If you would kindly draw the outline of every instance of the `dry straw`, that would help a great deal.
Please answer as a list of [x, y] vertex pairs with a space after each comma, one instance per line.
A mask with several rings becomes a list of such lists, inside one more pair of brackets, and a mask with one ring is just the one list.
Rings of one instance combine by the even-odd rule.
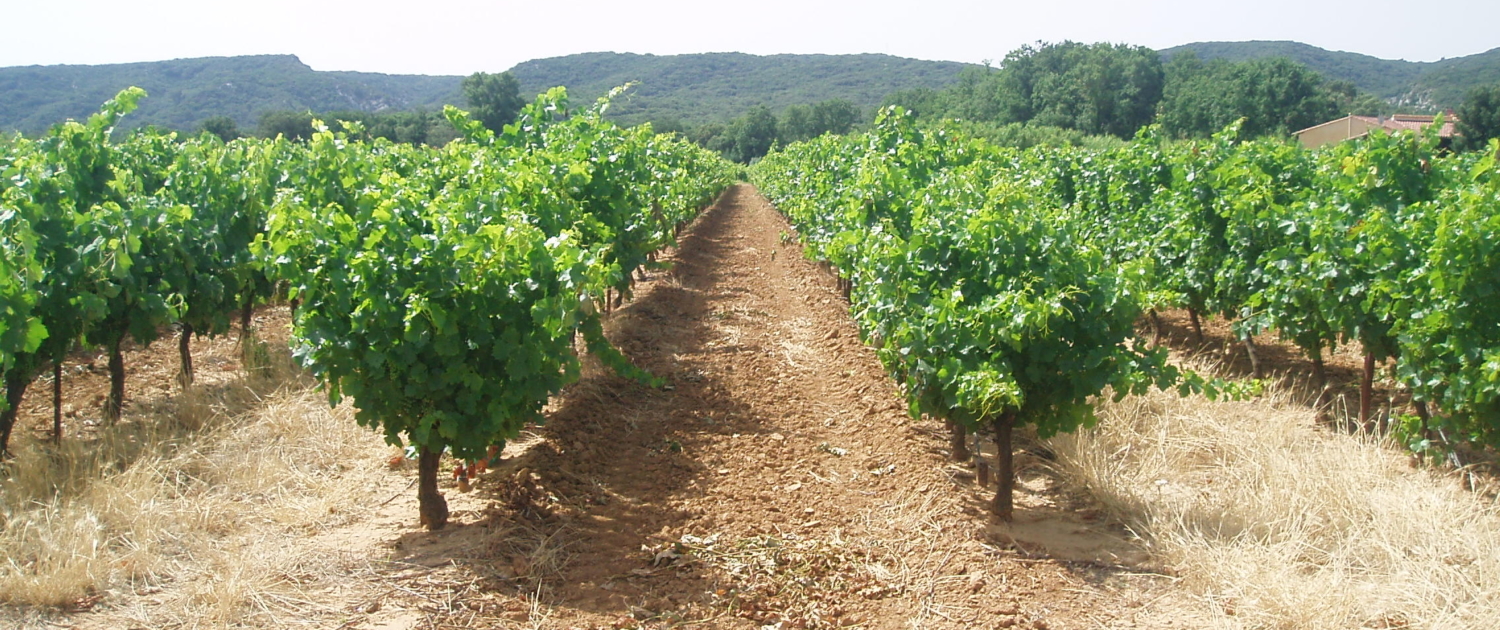
[[157, 406], [142, 404], [143, 412], [87, 439], [65, 439], [59, 446], [18, 436], [16, 456], [0, 481], [0, 604], [0, 627], [39, 625], [62, 610], [103, 596], [109, 616], [144, 627], [212, 627], [305, 614], [318, 606], [302, 597], [299, 584], [344, 564], [297, 548], [298, 538], [355, 519], [386, 453], [378, 435], [357, 426], [347, 408], [333, 409], [282, 356], [245, 378], [219, 386], [199, 386]]
[[1312, 412], [1284, 390], [1250, 402], [1216, 402], [1159, 393], [1103, 405], [1098, 428], [1052, 439], [1064, 475], [1093, 494], [1182, 576], [1184, 584], [1208, 600], [1217, 614], [1215, 626], [1231, 628], [1429, 628], [1433, 629], [1494, 628], [1500, 621], [1500, 507], [1465, 489], [1455, 475], [1411, 466], [1409, 457], [1377, 440], [1314, 427]]

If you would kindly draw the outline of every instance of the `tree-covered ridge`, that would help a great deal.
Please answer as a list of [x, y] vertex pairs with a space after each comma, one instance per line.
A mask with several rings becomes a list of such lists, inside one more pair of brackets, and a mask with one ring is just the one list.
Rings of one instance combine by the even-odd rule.
[[[463, 104], [462, 77], [315, 71], [291, 55], [264, 55], [89, 66], [35, 66], [0, 68], [0, 129], [37, 134], [66, 119], [85, 119], [102, 102], [128, 86], [139, 85], [154, 95], [124, 124], [129, 127], [154, 125], [179, 130], [198, 130], [208, 118], [227, 117], [243, 132], [255, 130], [266, 112], [418, 111], [434, 117], [445, 104]], [[938, 88], [953, 80], [965, 64], [914, 60], [882, 55], [777, 55], [713, 54], [663, 56], [605, 53], [590, 53], [521, 63], [512, 71], [521, 83], [521, 97], [529, 98], [552, 86], [563, 85], [585, 103], [633, 80], [639, 84], [613, 106], [608, 117], [628, 125], [644, 121], [723, 122], [744, 114], [759, 103], [779, 111], [787, 106], [842, 98], [868, 111], [890, 91], [920, 87]]]
[[913, 111], [925, 120], [961, 120], [996, 132], [981, 134], [1008, 145], [1001, 130], [1013, 124], [1044, 132], [1039, 143], [1022, 137], [1020, 146], [1061, 142], [1080, 144], [1062, 132], [1126, 139], [1148, 124], [1159, 121], [1168, 135], [1175, 137], [1204, 137], [1244, 117], [1244, 132], [1251, 136], [1282, 135], [1325, 121], [1358, 106], [1362, 113], [1380, 114], [1390, 105], [1360, 92], [1348, 82], [1328, 81], [1307, 66], [1282, 57], [1235, 62], [1219, 59], [1203, 62], [1192, 53], [1180, 54], [1164, 65], [1160, 53], [1144, 47], [1105, 43], [1066, 42], [1025, 46], [1011, 52], [997, 67], [974, 67], [964, 70], [956, 83], [940, 91], [920, 89], [891, 93], [884, 102]]
[[370, 111], [427, 108], [439, 111], [444, 104], [460, 102], [459, 77], [315, 71], [290, 54], [189, 59], [109, 65], [32, 66], [0, 68], [0, 128], [36, 134], [65, 119], [86, 119], [100, 104], [128, 86], [140, 86], [153, 95], [124, 125], [131, 128], [150, 125], [182, 130], [196, 130], [208, 117], [227, 116], [242, 128], [253, 129], [262, 113], [273, 110], [317, 111], [352, 110]]
[[[658, 131], [680, 131], [727, 154], [759, 155], [762, 134], [747, 124], [764, 107], [788, 128], [773, 135], [782, 144], [815, 134], [806, 107], [829, 102], [848, 103], [863, 121], [881, 103], [900, 104], [927, 117], [961, 118], [977, 125], [969, 131], [1007, 145], [1092, 142], [1090, 134], [1125, 138], [1154, 118], [1172, 135], [1204, 136], [1241, 116], [1250, 117], [1246, 133], [1281, 133], [1350, 112], [1378, 114], [1459, 106], [1469, 89], [1500, 82], [1500, 50], [1427, 64], [1383, 60], [1288, 42], [1200, 43], [1155, 52], [1135, 45], [1062, 43], [1028, 45], [1010, 53], [994, 67], [915, 60], [883, 55], [751, 55], [736, 53], [665, 55], [591, 53], [523, 62], [511, 70], [525, 99], [547, 86], [565, 85], [585, 103], [619, 85], [636, 83], [632, 90], [615, 101], [607, 117], [625, 125], [651, 121]], [[290, 54], [92, 66], [0, 67], [0, 130], [38, 135], [57, 121], [86, 118], [94, 106], [129, 85], [142, 85], [154, 95], [125, 126], [157, 126], [184, 131], [211, 130], [225, 138], [245, 134], [307, 136], [311, 118], [360, 121], [372, 137], [440, 145], [454, 136], [440, 113], [443, 104], [466, 104], [460, 77], [314, 71]], [[1314, 85], [1316, 95], [1277, 88]], [[1195, 54], [1199, 63], [1187, 65], [1185, 51]]]
[[522, 62], [512, 69], [526, 95], [544, 86], [563, 85], [580, 98], [598, 97], [613, 87], [636, 81], [640, 85], [611, 106], [611, 117], [625, 124], [675, 119], [687, 125], [726, 121], [745, 114], [758, 104], [778, 112], [791, 105], [843, 99], [862, 109], [871, 111], [890, 92], [921, 87], [938, 89], [952, 82], [967, 64], [910, 59], [880, 54], [838, 55], [778, 55], [762, 56], [739, 53], [715, 53], [676, 55], [591, 53]]
[[1479, 85], [1500, 82], [1500, 47], [1478, 54], [1429, 62], [1412, 62], [1401, 60], [1388, 60], [1351, 52], [1331, 51], [1301, 43], [1286, 41], [1252, 41], [1248, 42], [1198, 42], [1161, 50], [1165, 60], [1183, 52], [1193, 52], [1202, 60], [1223, 59], [1231, 62], [1282, 57], [1307, 65], [1328, 79], [1353, 83], [1359, 89], [1384, 99], [1397, 99], [1402, 105], [1438, 109], [1456, 107], [1461, 103], [1466, 92]]

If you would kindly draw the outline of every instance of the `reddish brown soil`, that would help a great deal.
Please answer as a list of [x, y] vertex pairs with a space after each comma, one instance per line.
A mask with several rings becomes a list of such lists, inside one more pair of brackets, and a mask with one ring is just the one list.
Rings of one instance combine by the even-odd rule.
[[655, 273], [610, 320], [610, 335], [627, 355], [671, 384], [657, 391], [594, 370], [556, 402], [545, 427], [468, 495], [446, 490], [456, 515], [448, 529], [431, 534], [416, 530], [416, 511], [407, 499], [392, 505], [400, 520], [390, 552], [402, 565], [433, 567], [409, 593], [392, 592], [379, 613], [350, 627], [401, 627], [418, 618], [435, 627], [496, 627], [544, 620], [547, 627], [613, 628], [644, 627], [1019, 627], [1050, 628], [1155, 627], [1186, 623], [1172, 580], [1140, 566], [1145, 557], [1091, 508], [1057, 488], [1040, 460], [1024, 457], [1017, 524], [994, 525], [983, 510], [991, 491], [975, 487], [971, 470], [947, 462], [946, 437], [935, 422], [909, 420], [898, 391], [858, 335], [832, 277], [802, 257], [786, 223], [751, 187], [734, 187], [683, 236], [669, 271]]
[[[549, 408], [547, 422], [508, 447], [504, 463], [482, 476], [471, 493], [443, 484], [453, 515], [448, 528], [432, 533], [418, 527], [413, 464], [388, 472], [376, 495], [391, 498], [356, 523], [286, 543], [315, 557], [340, 556], [336, 583], [308, 583], [320, 611], [296, 622], [311, 627], [347, 629], [484, 628], [833, 628], [1129, 628], [1206, 627], [1208, 619], [1188, 595], [1077, 491], [1060, 486], [1040, 454], [1020, 453], [1016, 523], [995, 524], [985, 510], [994, 488], [976, 487], [972, 469], [948, 462], [947, 436], [938, 423], [907, 418], [900, 393], [860, 338], [832, 276], [804, 258], [786, 223], [752, 187], [734, 187], [681, 236], [680, 244], [608, 320], [609, 335], [632, 360], [670, 383], [657, 390], [626, 381], [593, 366]], [[176, 370], [175, 343], [165, 342], [127, 358], [135, 404], [170, 404]], [[102, 370], [81, 369], [67, 381], [69, 400], [78, 402], [69, 434], [95, 419], [108, 381]], [[238, 369], [234, 337], [196, 347], [201, 380]], [[23, 427], [50, 425], [48, 383], [39, 380], [28, 400]], [[262, 331], [285, 331], [283, 308], [259, 316]]]

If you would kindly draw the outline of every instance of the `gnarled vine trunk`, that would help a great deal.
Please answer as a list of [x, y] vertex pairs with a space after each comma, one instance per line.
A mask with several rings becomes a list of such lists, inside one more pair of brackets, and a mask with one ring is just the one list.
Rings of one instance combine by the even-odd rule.
[[126, 376], [122, 353], [123, 335], [109, 343], [109, 350], [108, 369], [110, 377], [110, 388], [104, 409], [104, 419], [108, 425], [119, 421], [122, 415]]
[[1359, 418], [1362, 426], [1367, 426], [1373, 414], [1373, 379], [1376, 361], [1374, 355], [1367, 351], [1364, 355], [1364, 362], [1360, 385], [1360, 403]]
[[1008, 412], [993, 421], [997, 454], [997, 467], [996, 473], [997, 490], [992, 505], [992, 513], [1003, 521], [1010, 521], [1013, 517], [1013, 495], [1015, 480], [1012, 439], [1015, 417], [1015, 412]]
[[180, 378], [182, 385], [186, 387], [193, 384], [194, 378], [190, 344], [193, 333], [193, 328], [190, 323], [182, 322], [179, 340], [180, 368]]
[[23, 374], [30, 371], [23, 369], [12, 369], [4, 378], [6, 408], [0, 412], [0, 459], [9, 458], [9, 442], [21, 402], [25, 392], [30, 383], [30, 379]]
[[1329, 402], [1329, 389], [1325, 363], [1322, 354], [1322, 346], [1320, 342], [1312, 352], [1311, 356], [1313, 371], [1313, 384], [1317, 392], [1314, 404], [1315, 409], [1322, 413]]
[[1247, 334], [1244, 338], [1243, 342], [1251, 365], [1252, 376], [1256, 378], [1262, 377], [1262, 370], [1260, 361], [1256, 347], [1252, 335]]
[[419, 453], [418, 468], [419, 475], [418, 490], [420, 524], [430, 530], [441, 530], [447, 523], [449, 512], [446, 501], [437, 488], [439, 467], [441, 459], [441, 451], [433, 451], [424, 447]]
[[53, 427], [52, 438], [55, 443], [60, 443], [62, 432], [62, 386], [63, 366], [61, 360], [53, 361], [53, 386], [52, 390], [53, 406]]
[[950, 438], [951, 458], [955, 461], [961, 462], [969, 460], [971, 457], [967, 442], [967, 431], [963, 425], [950, 419], [947, 423], [950, 433]]

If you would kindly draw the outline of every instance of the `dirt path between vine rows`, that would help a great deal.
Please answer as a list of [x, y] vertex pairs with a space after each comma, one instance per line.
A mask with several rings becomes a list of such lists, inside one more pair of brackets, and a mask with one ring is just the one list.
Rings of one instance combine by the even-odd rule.
[[670, 382], [664, 389], [647, 389], [592, 368], [552, 406], [547, 425], [508, 449], [508, 460], [466, 493], [445, 489], [455, 516], [449, 528], [431, 535], [415, 528], [415, 506], [409, 492], [381, 510], [375, 521], [326, 536], [344, 546], [376, 546], [393, 561], [377, 578], [393, 586], [352, 608], [347, 628], [535, 627], [582, 628], [669, 627], [1069, 628], [1194, 626], [1169, 578], [1142, 566], [1145, 557], [1091, 509], [1057, 488], [1038, 459], [1024, 473], [1017, 525], [994, 526], [983, 511], [989, 491], [975, 487], [971, 470], [950, 464], [937, 423], [910, 421], [896, 387], [861, 340], [831, 276], [803, 258], [786, 222], [753, 188], [740, 184], [684, 233], [667, 270], [655, 272], [609, 320], [610, 335], [632, 360]]
[[[469, 628], [1188, 628], [1208, 625], [1200, 603], [1079, 493], [1058, 484], [1043, 453], [1021, 453], [1017, 522], [1009, 526], [991, 522], [985, 509], [993, 489], [977, 487], [972, 469], [949, 462], [946, 435], [937, 422], [910, 420], [898, 389], [863, 343], [831, 274], [804, 258], [788, 224], [751, 186], [739, 184], [681, 234], [680, 243], [607, 320], [608, 334], [629, 358], [669, 383], [654, 389], [621, 379], [594, 364], [547, 409], [547, 422], [507, 447], [504, 461], [464, 493], [444, 479], [453, 519], [445, 530], [429, 533], [418, 527], [412, 463], [377, 472], [375, 457], [348, 483], [362, 512], [306, 534], [246, 533], [261, 548], [299, 559], [268, 582], [275, 599], [246, 586], [235, 596], [251, 625], [377, 630]], [[121, 627], [121, 611], [72, 618], [86, 628]], [[118, 611], [143, 606], [139, 620], [170, 593], [113, 603]], [[232, 586], [235, 576], [203, 576]], [[256, 610], [296, 610], [298, 618]]]

